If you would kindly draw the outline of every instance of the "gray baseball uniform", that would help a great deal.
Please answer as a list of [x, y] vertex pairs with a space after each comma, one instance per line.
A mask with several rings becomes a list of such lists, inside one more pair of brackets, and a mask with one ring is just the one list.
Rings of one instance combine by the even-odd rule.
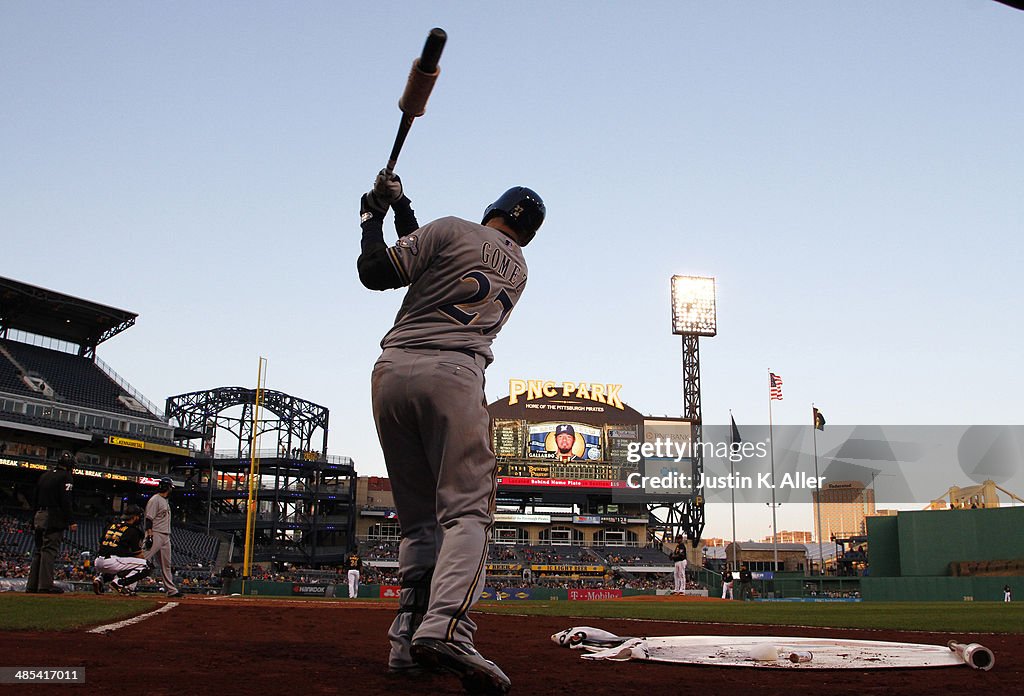
[[476, 626], [468, 615], [484, 587], [487, 536], [492, 520], [495, 492], [495, 458], [489, 442], [484, 382], [485, 367], [492, 361], [491, 343], [520, 297], [527, 281], [527, 267], [519, 245], [497, 229], [449, 216], [430, 223], [406, 235], [386, 251], [398, 282], [409, 287], [394, 325], [381, 342], [383, 352], [374, 367], [372, 377], [373, 412], [392, 487], [403, 537], [398, 554], [402, 586], [399, 614], [388, 633], [391, 641], [390, 667], [401, 668], [411, 664], [410, 641], [415, 637], [472, 643]]
[[171, 544], [170, 540], [171, 524], [171, 513], [169, 504], [165, 497], [159, 494], [155, 494], [148, 500], [145, 511], [145, 517], [148, 529], [151, 523], [153, 546], [143, 555], [146, 560], [157, 558], [164, 582], [166, 592], [170, 595], [177, 594], [178, 590], [173, 581], [173, 574], [171, 570]]

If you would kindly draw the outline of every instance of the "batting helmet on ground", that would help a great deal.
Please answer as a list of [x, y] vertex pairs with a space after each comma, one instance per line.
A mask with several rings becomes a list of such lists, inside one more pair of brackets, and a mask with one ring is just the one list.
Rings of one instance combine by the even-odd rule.
[[526, 246], [533, 238], [544, 220], [546, 213], [546, 207], [540, 196], [531, 189], [519, 186], [511, 188], [504, 193], [493, 203], [485, 209], [482, 224], [486, 224], [488, 220], [500, 215], [519, 235], [521, 245]]

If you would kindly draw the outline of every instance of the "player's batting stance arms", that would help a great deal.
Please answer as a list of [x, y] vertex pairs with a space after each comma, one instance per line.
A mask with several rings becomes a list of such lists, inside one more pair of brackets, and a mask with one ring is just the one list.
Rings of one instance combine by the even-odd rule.
[[[373, 368], [371, 383], [373, 412], [403, 534], [399, 552], [401, 590], [398, 613], [390, 629], [389, 672], [414, 675], [424, 669], [442, 668], [459, 676], [469, 693], [506, 694], [512, 685], [501, 669], [474, 649], [475, 624], [468, 614], [483, 590], [487, 539], [496, 494], [495, 459], [488, 437], [489, 417], [485, 407], [484, 372], [493, 359], [490, 345], [522, 295], [528, 276], [522, 250], [533, 238], [545, 217], [545, 204], [535, 192], [522, 186], [509, 189], [485, 210], [481, 223], [448, 216], [419, 227], [399, 177], [384, 170], [361, 200], [362, 249], [357, 264], [361, 282], [369, 289], [408, 288], [394, 324], [381, 341], [383, 352]], [[383, 240], [383, 219], [390, 208], [400, 239], [389, 248]]]

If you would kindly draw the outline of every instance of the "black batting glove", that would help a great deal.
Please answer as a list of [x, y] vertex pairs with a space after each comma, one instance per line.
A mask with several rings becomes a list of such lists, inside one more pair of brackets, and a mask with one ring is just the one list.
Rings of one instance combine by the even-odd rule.
[[372, 190], [362, 195], [360, 202], [360, 220], [362, 224], [372, 220], [382, 221], [386, 214], [389, 208], [388, 202], [381, 200]]
[[389, 205], [393, 205], [397, 201], [403, 197], [403, 189], [400, 177], [392, 172], [390, 174], [386, 169], [382, 169], [378, 174], [373, 185], [372, 192], [378, 201], [385, 202]]

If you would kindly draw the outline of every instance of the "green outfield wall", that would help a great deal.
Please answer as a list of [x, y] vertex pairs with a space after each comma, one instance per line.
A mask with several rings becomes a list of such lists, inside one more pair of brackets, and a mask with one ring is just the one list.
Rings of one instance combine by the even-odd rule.
[[861, 595], [866, 601], [1002, 601], [1004, 586], [1009, 585], [1017, 600], [1024, 598], [1024, 576], [1009, 573], [1005, 575], [952, 577], [951, 566], [955, 563], [978, 561], [1004, 561], [1024, 558], [1024, 507], [933, 511], [902, 511], [895, 517], [868, 517], [869, 575], [861, 579]]
[[1004, 560], [1024, 558], [1024, 507], [931, 511], [902, 511], [895, 517], [868, 517], [868, 536], [871, 577], [930, 577], [950, 575], [950, 564], [955, 562]]
[[1024, 595], [1024, 577], [919, 577], [883, 578], [863, 577], [860, 584], [861, 597], [865, 601], [1003, 601], [1003, 587], [1009, 583], [1015, 600], [1019, 601]]

